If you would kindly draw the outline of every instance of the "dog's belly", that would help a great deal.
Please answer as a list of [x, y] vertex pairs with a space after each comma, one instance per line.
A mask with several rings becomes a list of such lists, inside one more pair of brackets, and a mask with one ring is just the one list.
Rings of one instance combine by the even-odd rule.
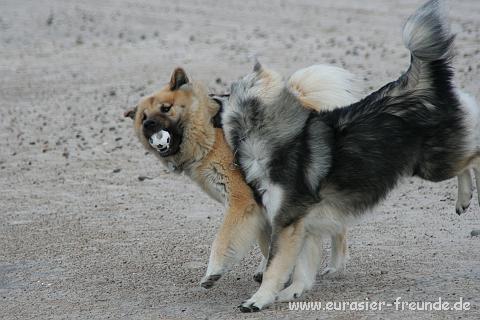
[[330, 236], [338, 234], [343, 232], [345, 227], [349, 224], [352, 223], [355, 218], [353, 215], [346, 215], [338, 209], [337, 209], [321, 203], [314, 206], [310, 209], [308, 214], [304, 218], [305, 227], [307, 232], [319, 236]]

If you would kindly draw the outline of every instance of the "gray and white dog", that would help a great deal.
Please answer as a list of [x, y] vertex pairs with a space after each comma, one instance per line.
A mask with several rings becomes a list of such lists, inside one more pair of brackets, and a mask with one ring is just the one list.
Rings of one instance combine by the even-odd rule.
[[[236, 163], [240, 166], [247, 182], [257, 193], [266, 209], [272, 228], [272, 236], [267, 268], [261, 286], [255, 294], [240, 306], [242, 312], [258, 311], [276, 300], [286, 301], [299, 296], [313, 285], [320, 261], [318, 250], [321, 235], [338, 233], [349, 221], [375, 206], [395, 187], [402, 177], [415, 176], [431, 181], [439, 181], [459, 176], [460, 202], [467, 206], [472, 192], [470, 169], [476, 170], [478, 187], [480, 175], [480, 111], [473, 98], [457, 90], [452, 82], [451, 62], [454, 36], [449, 32], [446, 16], [440, 1], [434, 0], [428, 2], [407, 20], [403, 33], [405, 45], [411, 51], [411, 66], [399, 79], [386, 85], [362, 100], [348, 107], [318, 112], [303, 108], [278, 74], [256, 64], [253, 72], [232, 85], [231, 92], [222, 117], [226, 137], [235, 154]], [[291, 285], [283, 287], [291, 275]]]

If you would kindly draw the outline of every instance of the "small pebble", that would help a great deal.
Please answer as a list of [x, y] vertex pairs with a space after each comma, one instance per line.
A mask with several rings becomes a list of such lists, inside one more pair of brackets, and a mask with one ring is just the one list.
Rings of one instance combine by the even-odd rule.
[[473, 237], [480, 236], [480, 230], [472, 230], [471, 232], [471, 236]]
[[51, 12], [46, 21], [46, 25], [48, 26], [52, 25], [54, 18], [53, 12], [52, 14]]
[[113, 173], [117, 173], [121, 171], [121, 169], [119, 168], [116, 169], [115, 170], [114, 168]]
[[150, 180], [154, 179], [153, 178], [146, 176], [139, 176], [138, 179], [139, 181], [143, 181], [147, 179]]

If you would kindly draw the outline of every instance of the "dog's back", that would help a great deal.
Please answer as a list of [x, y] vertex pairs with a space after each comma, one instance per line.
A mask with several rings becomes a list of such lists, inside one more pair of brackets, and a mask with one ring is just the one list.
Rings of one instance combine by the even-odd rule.
[[[468, 159], [476, 154], [476, 150], [472, 150], [466, 120], [468, 116], [462, 108], [452, 81], [451, 61], [453, 56], [453, 36], [449, 31], [440, 1], [430, 1], [409, 18], [404, 29], [404, 41], [411, 54], [411, 65], [407, 72], [397, 80], [388, 84], [359, 102], [347, 108], [337, 109], [330, 113], [322, 112], [318, 116], [298, 107], [300, 98], [277, 81], [275, 73], [259, 65], [255, 67], [254, 71], [232, 86], [232, 94], [224, 118], [227, 138], [245, 165], [247, 178], [255, 179], [256, 174], [265, 172], [269, 164], [283, 152], [295, 159], [295, 145], [302, 144], [302, 136], [308, 143], [300, 148], [302, 153], [309, 152], [307, 159], [301, 166], [306, 166], [304, 179], [314, 192], [319, 186], [319, 182], [313, 183], [314, 178], [322, 179], [329, 170], [325, 163], [330, 163], [330, 158], [339, 156], [339, 148], [328, 149], [330, 136], [336, 136], [335, 144], [342, 147], [342, 153], [346, 146], [353, 152], [370, 150], [371, 160], [357, 158], [370, 164], [375, 158], [401, 170], [392, 176], [392, 182], [383, 187], [389, 189], [393, 187], [398, 176], [413, 174], [432, 181], [439, 181], [456, 176], [464, 170]], [[324, 132], [313, 141], [312, 136], [319, 132]], [[316, 176], [312, 177], [310, 167], [315, 168]], [[298, 167], [297, 160], [288, 166]], [[288, 172], [281, 175], [290, 178]], [[247, 156], [255, 160], [247, 161]], [[344, 139], [352, 139], [349, 143]], [[356, 161], [350, 157], [348, 161]], [[358, 135], [353, 135], [353, 129]], [[392, 148], [397, 150], [395, 155]]]

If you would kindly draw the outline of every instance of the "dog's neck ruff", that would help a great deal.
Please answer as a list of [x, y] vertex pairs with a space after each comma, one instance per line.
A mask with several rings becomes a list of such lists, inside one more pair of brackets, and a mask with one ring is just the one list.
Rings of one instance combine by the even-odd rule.
[[[192, 168], [198, 159], [183, 155], [181, 151], [185, 146], [184, 143], [189, 143], [183, 140], [180, 146], [180, 151], [170, 157], [165, 160], [169, 171], [173, 172], [178, 174], [184, 172], [186, 175], [191, 176]], [[209, 94], [209, 98], [219, 105], [219, 109], [216, 115], [213, 117], [211, 122], [214, 128], [223, 128], [222, 120], [221, 119], [224, 108], [224, 105], [230, 94]], [[200, 148], [205, 150], [205, 145], [201, 145]], [[208, 146], [206, 149], [209, 149]]]

